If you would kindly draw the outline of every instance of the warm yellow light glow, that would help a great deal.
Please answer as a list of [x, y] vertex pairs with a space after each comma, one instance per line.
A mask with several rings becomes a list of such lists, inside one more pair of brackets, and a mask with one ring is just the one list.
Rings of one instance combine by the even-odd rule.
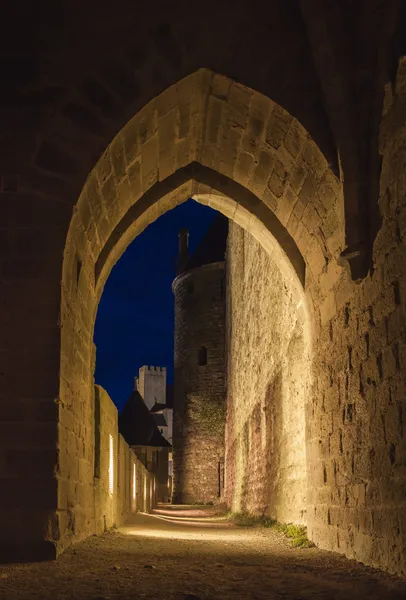
[[152, 514], [147, 517], [148, 521], [138, 522], [120, 527], [119, 531], [127, 535], [167, 539], [209, 541], [213, 543], [223, 544], [229, 542], [234, 542], [247, 544], [252, 543], [257, 543], [258, 538], [254, 536], [252, 530], [247, 531], [243, 529], [237, 531], [227, 519], [222, 522], [218, 518], [200, 519], [196, 522], [194, 518], [187, 518], [180, 520], [168, 520], [164, 517]]
[[136, 465], [134, 462], [133, 467], [133, 500], [136, 500]]
[[144, 476], [144, 511], [146, 510], [147, 506], [147, 478], [148, 477]]
[[109, 490], [110, 494], [113, 494], [114, 488], [114, 445], [113, 436], [109, 434]]

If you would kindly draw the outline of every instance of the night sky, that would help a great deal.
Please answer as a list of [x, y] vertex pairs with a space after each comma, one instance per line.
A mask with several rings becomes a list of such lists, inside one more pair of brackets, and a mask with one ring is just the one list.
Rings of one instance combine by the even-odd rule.
[[178, 231], [184, 227], [189, 229], [189, 252], [193, 253], [216, 215], [215, 211], [192, 200], [188, 201], [162, 216], [135, 239], [114, 267], [106, 284], [99, 306], [96, 320], [94, 340], [97, 347], [95, 381], [106, 389], [120, 411], [133, 389], [134, 378], [138, 373], [138, 368], [143, 365], [166, 366], [169, 383], [173, 381], [174, 300], [171, 285], [176, 273], [176, 263], [178, 251]]

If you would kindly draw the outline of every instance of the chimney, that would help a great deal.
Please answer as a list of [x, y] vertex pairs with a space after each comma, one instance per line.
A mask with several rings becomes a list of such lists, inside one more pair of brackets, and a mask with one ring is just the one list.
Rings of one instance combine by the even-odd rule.
[[180, 230], [178, 235], [179, 239], [179, 250], [178, 257], [177, 272], [180, 273], [186, 268], [189, 256], [188, 253], [188, 244], [189, 232], [186, 228]]

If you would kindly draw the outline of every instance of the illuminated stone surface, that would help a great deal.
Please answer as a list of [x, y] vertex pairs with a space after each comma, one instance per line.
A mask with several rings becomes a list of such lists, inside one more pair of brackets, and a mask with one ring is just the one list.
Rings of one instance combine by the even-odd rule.
[[[175, 298], [175, 346], [174, 369], [174, 474], [173, 503], [198, 503], [219, 502], [223, 495], [223, 485], [221, 475], [224, 464], [224, 433], [226, 409], [225, 378], [225, 304], [224, 299], [225, 287], [224, 260], [186, 271], [175, 279], [173, 287]], [[203, 361], [199, 355], [203, 347]], [[193, 293], [189, 291], [193, 282]]]
[[249, 512], [268, 515], [282, 522], [306, 523], [306, 493], [307, 483], [305, 427], [305, 412], [310, 400], [311, 380], [311, 362], [310, 325], [303, 298], [299, 300], [292, 292], [290, 282], [283, 276], [274, 260], [249, 233], [231, 223], [227, 253], [227, 333], [228, 343], [227, 390], [228, 400], [226, 460], [226, 500], [235, 512]]
[[[17, 56], [7, 54], [4, 71], [11, 77], [2, 97], [1, 244], [1, 349], [0, 458], [1, 480], [1, 556], [51, 556], [100, 528], [95, 504], [94, 453], [93, 328], [98, 301], [108, 274], [127, 244], [160, 214], [190, 197], [214, 206], [252, 234], [275, 261], [283, 279], [290, 281], [287, 294], [303, 300], [310, 324], [312, 386], [305, 407], [307, 481], [306, 498], [309, 535], [319, 545], [394, 572], [405, 573], [405, 437], [404, 433], [405, 355], [405, 66], [403, 58], [395, 75], [405, 14], [399, 3], [365, 3], [354, 20], [349, 3], [303, 2], [299, 4], [272, 1], [275, 12], [271, 19], [255, 6], [205, 4], [205, 18], [179, 1], [168, 19], [152, 4], [133, 15], [118, 1], [113, 8], [101, 6], [65, 21], [61, 35], [50, 11], [49, 26], [40, 24], [41, 41], [25, 55], [25, 22], [35, 32], [34, 18], [17, 19], [21, 35], [18, 39], [11, 25], [4, 28], [5, 41], [24, 40]], [[349, 245], [351, 270], [363, 279], [355, 282], [340, 254]], [[373, 274], [365, 274], [369, 249], [373, 247]], [[235, 80], [198, 68], [205, 64]], [[378, 197], [383, 226], [375, 218]], [[245, 190], [228, 195], [235, 182]], [[195, 175], [188, 165], [196, 164], [204, 170]], [[307, 267], [303, 291], [302, 267]]]
[[[285, 537], [271, 529], [236, 527], [207, 515], [207, 510], [197, 510], [194, 506], [192, 510], [159, 510], [159, 515], [137, 515], [117, 532], [109, 532], [99, 537], [93, 536], [64, 553], [57, 561], [41, 564], [0, 566], [0, 595], [8, 600], [28, 600], [34, 597], [39, 600], [80, 598], [115, 600], [131, 600], [135, 597], [163, 600], [228, 599], [255, 598], [259, 600], [295, 600], [299, 598], [321, 600], [404, 600], [406, 589], [405, 582], [336, 555], [313, 548], [293, 548]], [[161, 519], [166, 514], [171, 518]]]
[[224, 470], [226, 406], [226, 347], [225, 328], [226, 298], [225, 259], [229, 222], [222, 214], [217, 214], [194, 252], [190, 256], [188, 246], [189, 232], [183, 229], [179, 234], [179, 247], [177, 275], [173, 282], [175, 322], [174, 333], [174, 429], [173, 448], [174, 456], [173, 503], [218, 503], [224, 501]]

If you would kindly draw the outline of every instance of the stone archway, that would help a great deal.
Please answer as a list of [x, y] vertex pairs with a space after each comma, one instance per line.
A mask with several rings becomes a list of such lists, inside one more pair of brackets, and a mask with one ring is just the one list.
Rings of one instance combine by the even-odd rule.
[[[220, 173], [258, 197], [260, 209], [267, 204], [299, 249], [306, 267], [305, 293], [312, 324], [314, 385], [307, 405], [308, 521], [310, 536], [319, 545], [398, 573], [405, 572], [405, 369], [405, 202], [404, 167], [405, 59], [394, 76], [403, 36], [394, 35], [396, 3], [371, 11], [367, 3], [349, 33], [346, 12], [320, 1], [295, 3], [277, 1], [272, 21], [240, 4], [233, 12], [214, 2], [205, 19], [180, 2], [168, 13], [159, 14], [151, 3], [129, 12], [127, 3], [112, 10], [97, 3], [97, 13], [71, 14], [70, 24], [53, 14], [42, 44], [5, 57], [7, 86], [3, 101], [2, 139], [4, 148], [1, 177], [1, 229], [2, 333], [0, 378], [1, 468], [0, 554], [7, 559], [56, 555], [55, 551], [97, 530], [92, 472], [93, 442], [91, 391], [93, 366], [92, 322], [105, 277], [136, 229], [114, 239], [131, 207], [141, 202], [151, 188], [192, 164]], [[347, 245], [342, 255], [363, 279], [353, 283], [336, 258], [343, 245], [344, 220], [341, 183], [331, 172], [317, 145], [345, 182]], [[166, 207], [163, 202], [140, 214], [137, 227], [143, 228]], [[206, 70], [196, 71], [202, 64], [231, 75], [252, 89]], [[377, 201], [383, 221], [375, 240]], [[107, 150], [84, 186], [84, 180], [108, 145]], [[76, 45], [65, 44], [67, 25]], [[373, 274], [366, 274], [372, 245]], [[8, 30], [12, 42], [17, 38], [11, 25]], [[271, 390], [282, 389], [277, 377]], [[209, 35], [213, 43], [201, 44]], [[224, 189], [219, 193], [224, 207]]]
[[[344, 234], [342, 189], [324, 157], [300, 123], [279, 106], [260, 94], [223, 76], [202, 69], [171, 87], [147, 105], [120, 131], [88, 177], [74, 212], [69, 231], [64, 255], [61, 314], [61, 355], [59, 429], [60, 461], [59, 486], [68, 509], [59, 512], [65, 526], [61, 528], [61, 548], [72, 539], [80, 539], [96, 530], [93, 504], [93, 437], [92, 424], [94, 359], [93, 330], [98, 302], [110, 270], [134, 237], [159, 216], [190, 197], [216, 208], [250, 232], [271, 255], [294, 293], [295, 304], [303, 307], [312, 336], [317, 338], [319, 329], [331, 315], [332, 303], [329, 291], [343, 270], [334, 264], [343, 246]], [[72, 480], [76, 480], [82, 491], [82, 502], [78, 502]], [[76, 450], [67, 450], [74, 437]]]

